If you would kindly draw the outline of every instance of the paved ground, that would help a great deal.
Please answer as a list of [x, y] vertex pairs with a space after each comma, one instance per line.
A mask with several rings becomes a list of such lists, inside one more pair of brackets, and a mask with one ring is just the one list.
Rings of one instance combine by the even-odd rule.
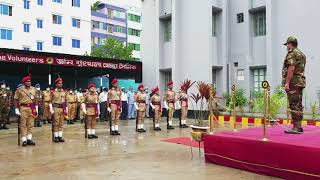
[[[0, 130], [0, 179], [9, 180], [13, 179], [34, 180], [58, 180], [63, 179], [78, 180], [87, 179], [91, 180], [108, 179], [136, 179], [161, 180], [182, 179], [186, 180], [190, 179], [231, 180], [245, 179], [254, 180], [263, 180], [276, 179], [270, 177], [262, 176], [243, 171], [205, 163], [203, 156], [199, 158], [198, 153], [191, 161], [190, 147], [162, 142], [161, 139], [180, 137], [188, 137], [191, 129], [181, 129], [177, 128], [170, 131], [164, 130], [160, 132], [154, 132], [151, 128], [151, 121], [148, 121], [147, 127], [147, 133], [141, 134], [136, 133], [134, 129], [135, 125], [135, 121], [122, 121], [120, 129], [122, 134], [121, 136], [110, 136], [105, 123], [99, 123], [97, 131], [98, 139], [92, 140], [84, 139], [84, 132], [81, 124], [69, 125], [65, 125], [65, 136], [66, 142], [62, 144], [55, 144], [51, 142], [51, 125], [47, 125], [41, 128], [34, 128], [34, 139], [37, 144], [35, 147], [17, 147], [16, 124], [10, 125], [11, 129], [7, 131]], [[226, 129], [216, 129], [217, 132]], [[166, 125], [162, 123], [162, 128]]]

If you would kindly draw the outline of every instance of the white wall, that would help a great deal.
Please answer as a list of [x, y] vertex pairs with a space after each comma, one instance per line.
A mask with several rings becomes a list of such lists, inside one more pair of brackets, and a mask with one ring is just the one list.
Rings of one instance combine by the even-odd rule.
[[[8, 16], [0, 15], [0, 26], [4, 28], [9, 28], [13, 30], [13, 41], [0, 40], [0, 47], [4, 48], [23, 49], [23, 46], [28, 46], [32, 50], [36, 51], [37, 47], [36, 41], [43, 41], [43, 51], [46, 52], [63, 53], [81, 55], [91, 52], [91, 26], [90, 17], [91, 19], [90, 4], [88, 1], [81, 1], [81, 8], [71, 6], [71, 0], [66, 0], [61, 4], [50, 1], [44, 1], [44, 6], [38, 6], [36, 1], [31, 1], [29, 10], [23, 8], [23, 1], [17, 1], [13, 2], [8, 0], [0, 0], [0, 3], [9, 4], [13, 4], [13, 16]], [[62, 46], [57, 47], [52, 45], [52, 35], [62, 36]], [[57, 25], [52, 23], [52, 14], [54, 13], [62, 15], [62, 25]], [[72, 27], [72, 17], [81, 18], [81, 28], [79, 29]], [[72, 48], [72, 39], [80, 39], [80, 49]], [[29, 33], [23, 32], [23, 22], [27, 22], [31, 24]], [[37, 29], [37, 18], [43, 19], [43, 29]]]

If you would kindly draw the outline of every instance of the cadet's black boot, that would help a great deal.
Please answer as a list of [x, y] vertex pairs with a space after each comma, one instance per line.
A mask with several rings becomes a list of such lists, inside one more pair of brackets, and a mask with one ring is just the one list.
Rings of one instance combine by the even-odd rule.
[[174, 128], [174, 127], [170, 125], [166, 127], [168, 128], [166, 129], [173, 130]]
[[115, 132], [116, 135], [121, 135], [117, 129]]
[[27, 141], [23, 141], [22, 146], [27, 146]]
[[3, 127], [0, 123], [0, 131], [1, 129], [2, 131]]
[[27, 141], [27, 145], [32, 145], [32, 146], [36, 145], [34, 141], [33, 143], [33, 141], [28, 139]]
[[65, 140], [61, 137], [57, 138], [59, 139], [59, 142], [65, 142]]
[[115, 131], [111, 131], [111, 135], [116, 135]]
[[44, 119], [43, 124], [46, 124], [46, 120], [45, 121]]
[[58, 137], [55, 137], [54, 140], [55, 143], [59, 143], [60, 142]]
[[98, 136], [94, 134], [92, 134], [92, 138], [98, 138]]
[[90, 133], [90, 135], [88, 135], [88, 139], [93, 139], [93, 137]]

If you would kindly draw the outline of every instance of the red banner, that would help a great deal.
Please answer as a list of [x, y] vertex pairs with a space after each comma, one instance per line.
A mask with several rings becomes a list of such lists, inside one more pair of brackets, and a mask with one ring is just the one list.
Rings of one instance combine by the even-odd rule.
[[110, 62], [88, 61], [75, 59], [67, 58], [48, 57], [42, 56], [25, 55], [21, 54], [5, 53], [0, 52], [0, 62], [22, 63], [41, 64], [47, 65], [66, 66], [92, 68], [110, 69], [113, 70], [134, 71], [140, 71], [141, 69], [140, 65], [127, 63], [128, 62], [121, 62], [121, 60], [120, 59], [118, 63]]

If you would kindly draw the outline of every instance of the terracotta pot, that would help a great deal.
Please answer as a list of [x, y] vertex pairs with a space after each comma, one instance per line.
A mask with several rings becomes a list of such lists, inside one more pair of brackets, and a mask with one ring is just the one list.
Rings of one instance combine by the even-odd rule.
[[191, 126], [192, 130], [191, 135], [193, 140], [199, 142], [203, 141], [203, 135], [206, 134], [207, 134], [209, 128], [207, 125], [206, 127], [196, 126], [191, 125], [190, 128]]

